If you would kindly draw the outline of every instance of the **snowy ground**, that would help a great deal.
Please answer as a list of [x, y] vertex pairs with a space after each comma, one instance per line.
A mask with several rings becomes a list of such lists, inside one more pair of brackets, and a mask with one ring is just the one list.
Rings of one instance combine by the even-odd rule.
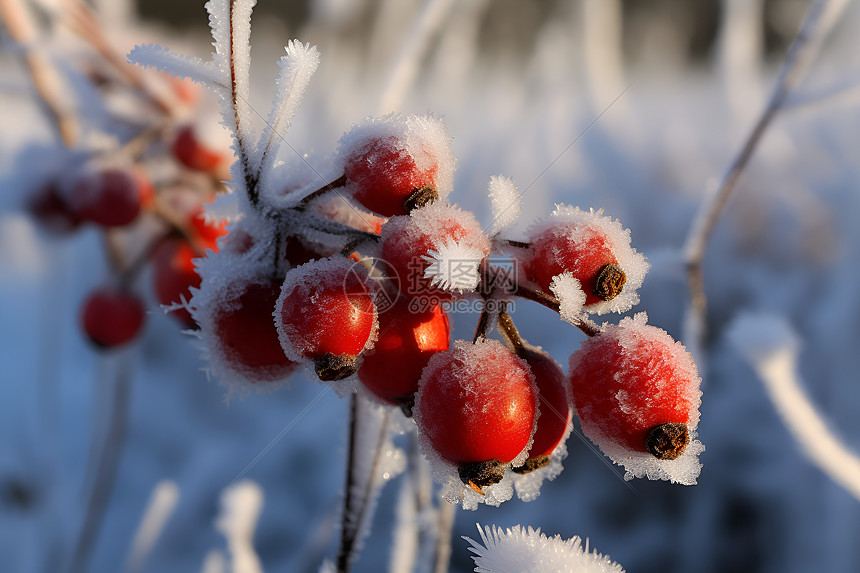
[[[457, 514], [451, 571], [469, 571], [473, 566], [461, 535], [475, 536], [474, 524], [533, 525], [550, 534], [579, 535], [634, 573], [860, 571], [860, 504], [807, 461], [775, 412], [758, 377], [724, 334], [741, 311], [768, 311], [784, 316], [802, 337], [799, 368], [807, 393], [850, 449], [860, 452], [860, 352], [860, 247], [856, 218], [860, 210], [860, 113], [855, 100], [827, 101], [784, 112], [765, 139], [716, 232], [704, 265], [710, 324], [699, 436], [706, 446], [699, 485], [687, 487], [640, 480], [624, 482], [620, 471], [573, 433], [564, 472], [532, 503], [517, 501]], [[50, 135], [16, 62], [7, 51], [0, 60], [3, 72], [0, 151], [0, 509], [0, 560], [9, 572], [47, 571], [51, 552], [65, 550], [82, 517], [80, 490], [85, 473], [91, 425], [108, 377], [120, 367], [133, 373], [133, 395], [129, 434], [119, 474], [92, 561], [92, 571], [119, 570], [153, 487], [164, 478], [176, 481], [181, 498], [145, 568], [163, 573], [199, 571], [208, 552], [226, 545], [214, 526], [220, 491], [241, 475], [260, 484], [266, 498], [254, 540], [264, 571], [314, 571], [333, 550], [344, 470], [346, 402], [300, 374], [282, 391], [224, 403], [222, 388], [206, 378], [196, 351], [150, 298], [152, 312], [141, 343], [117, 356], [96, 355], [82, 338], [76, 320], [80, 301], [106, 272], [95, 233], [89, 229], [66, 241], [43, 236], [21, 212], [19, 199], [49, 159], [40, 149]], [[451, 56], [466, 30], [450, 30], [402, 110], [444, 117], [459, 162], [453, 199], [489, 223], [488, 176], [502, 173], [528, 189], [520, 229], [559, 202], [604, 209], [631, 229], [635, 245], [654, 265], [640, 293], [650, 321], [679, 338], [687, 289], [678, 252], [700, 199], [722, 174], [766, 92], [753, 89], [735, 109], [727, 104], [726, 85], [711, 69], [632, 69], [621, 83], [590, 84], [565, 58], [578, 52], [577, 42], [559, 22], [545, 30], [525, 63], [485, 67]], [[287, 139], [298, 151], [331, 151], [342, 133], [377, 107], [379, 74], [362, 78], [359, 57], [333, 34], [311, 27], [289, 33], [318, 44], [323, 60]], [[810, 92], [860, 77], [853, 40], [860, 25], [856, 8], [847, 16], [804, 87]], [[544, 308], [518, 301], [514, 314], [523, 334], [565, 364], [583, 336]], [[399, 482], [385, 487], [370, 536], [355, 571], [386, 570]], [[272, 64], [286, 38], [281, 31], [254, 40], [256, 108], [267, 110]], [[457, 316], [455, 336], [470, 337], [477, 315]], [[286, 428], [290, 429], [245, 473], [246, 466]], [[185, 43], [202, 56], [207, 48], [203, 37]], [[591, 122], [630, 84], [623, 96], [592, 127]]]

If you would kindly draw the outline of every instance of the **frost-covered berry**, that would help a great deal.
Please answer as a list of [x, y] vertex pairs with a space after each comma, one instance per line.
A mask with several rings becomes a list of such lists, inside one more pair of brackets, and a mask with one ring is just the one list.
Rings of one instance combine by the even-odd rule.
[[288, 271], [276, 304], [274, 315], [281, 345], [289, 358], [297, 362], [312, 362], [316, 374], [322, 381], [336, 381], [347, 377], [356, 372], [358, 357], [373, 344], [377, 330], [376, 310], [368, 284], [367, 271], [359, 264], [340, 255], [330, 258], [312, 261]]
[[505, 464], [521, 465], [534, 431], [537, 408], [537, 390], [528, 365], [496, 340], [481, 339], [476, 343], [458, 340], [452, 350], [434, 355], [423, 372], [416, 397], [414, 417], [419, 430], [436, 455], [457, 466], [461, 480], [480, 492], [481, 488], [502, 480]]
[[296, 364], [287, 358], [280, 344], [277, 330], [272, 320], [272, 314], [281, 289], [281, 284], [270, 281], [253, 282], [240, 281], [228, 287], [212, 310], [214, 320], [213, 331], [216, 348], [210, 350], [222, 353], [224, 362], [234, 370], [245, 373], [249, 381], [286, 379], [295, 369]]
[[138, 296], [115, 288], [105, 287], [97, 290], [90, 294], [84, 304], [81, 317], [83, 329], [90, 340], [100, 348], [112, 348], [129, 342], [138, 335], [143, 325], [145, 317], [144, 305]]
[[407, 214], [413, 209], [433, 202], [449, 193], [453, 184], [454, 159], [449, 140], [441, 120], [428, 116], [411, 116], [404, 118], [397, 115], [390, 115], [382, 118], [372, 119], [353, 127], [341, 140], [339, 157], [342, 162], [348, 192], [360, 203], [372, 211], [387, 217]]
[[210, 249], [218, 252], [217, 240], [221, 237], [227, 234], [227, 221], [215, 222], [207, 221], [202, 208], [192, 214], [189, 220], [189, 227], [194, 237], [203, 251]]
[[70, 193], [68, 204], [79, 217], [105, 227], [117, 227], [129, 224], [137, 218], [141, 210], [141, 186], [138, 177], [125, 169], [107, 168], [86, 173], [76, 182]]
[[528, 456], [523, 465], [513, 469], [519, 473], [528, 473], [549, 463], [549, 458], [567, 433], [571, 416], [563, 371], [557, 362], [545, 352], [532, 348], [524, 348], [518, 351], [519, 357], [525, 360], [534, 376], [539, 395], [539, 415], [536, 429]]
[[438, 352], [449, 350], [450, 329], [448, 317], [444, 309], [437, 303], [426, 309], [413, 309], [402, 296], [395, 305], [379, 315], [379, 336], [372, 350], [366, 355], [357, 376], [366, 387], [385, 403], [402, 405], [408, 413], [411, 409], [422, 371], [431, 357]]
[[[693, 436], [699, 420], [699, 406], [701, 401], [700, 380], [695, 363], [684, 347], [663, 330], [646, 324], [647, 317], [640, 312], [633, 318], [625, 318], [617, 325], [607, 326], [603, 332], [584, 341], [581, 348], [570, 356], [569, 384], [575, 409], [581, 421], [583, 432], [617, 463], [623, 463], [629, 471], [641, 474], [652, 468], [643, 466], [649, 460], [674, 460], [683, 455]], [[684, 482], [683, 477], [668, 475], [671, 480]], [[698, 474], [698, 465], [695, 461], [693, 470]]]
[[202, 141], [200, 136], [192, 125], [185, 125], [179, 131], [171, 146], [171, 150], [175, 158], [189, 169], [206, 172], [217, 172], [227, 160], [225, 154], [210, 147]]
[[[166, 241], [155, 251], [153, 258], [153, 284], [157, 299], [163, 305], [172, 305], [192, 299], [190, 289], [199, 287], [201, 280], [195, 269], [192, 260], [200, 256], [186, 240], [177, 238]], [[171, 315], [188, 328], [193, 328], [197, 325], [188, 311], [182, 307], [172, 311]]]
[[462, 292], [475, 289], [479, 283], [479, 267], [481, 260], [489, 255], [491, 248], [490, 241], [472, 212], [463, 210], [455, 205], [447, 205], [440, 202], [415, 210], [408, 216], [391, 217], [382, 227], [380, 255], [397, 275], [401, 291], [409, 297], [427, 295], [443, 300], [449, 299], [452, 291]]
[[586, 295], [584, 310], [599, 314], [610, 312], [624, 312], [639, 302], [637, 290], [641, 285], [650, 266], [642, 255], [630, 246], [630, 233], [617, 221], [603, 215], [601, 211], [586, 211], [559, 204], [550, 217], [540, 220], [531, 227], [528, 234], [529, 246], [522, 258], [523, 267], [528, 278], [548, 293], [554, 277], [566, 272], [579, 281]]

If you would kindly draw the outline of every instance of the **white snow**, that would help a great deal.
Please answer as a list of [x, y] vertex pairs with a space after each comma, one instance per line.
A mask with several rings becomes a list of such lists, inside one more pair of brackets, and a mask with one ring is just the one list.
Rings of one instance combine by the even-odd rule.
[[504, 529], [494, 526], [486, 526], [482, 529], [480, 524], [476, 524], [481, 538], [480, 543], [466, 536], [462, 537], [470, 544], [469, 550], [474, 554], [475, 573], [522, 573], [536, 571], [543, 573], [624, 573], [624, 569], [608, 557], [598, 553], [589, 551], [588, 541], [583, 542], [578, 535], [566, 540], [559, 535], [550, 537], [531, 527], [525, 528], [519, 525]]
[[490, 236], [498, 235], [516, 223], [521, 214], [523, 206], [523, 198], [516, 185], [512, 179], [500, 175], [490, 177], [489, 188], [489, 196], [491, 203], [492, 222], [488, 230]]
[[568, 272], [564, 272], [554, 277], [550, 285], [550, 290], [556, 297], [560, 304], [559, 313], [562, 320], [574, 325], [581, 321], [586, 315], [583, 309], [586, 301], [586, 294], [582, 288], [580, 281], [574, 277], [572, 273]]

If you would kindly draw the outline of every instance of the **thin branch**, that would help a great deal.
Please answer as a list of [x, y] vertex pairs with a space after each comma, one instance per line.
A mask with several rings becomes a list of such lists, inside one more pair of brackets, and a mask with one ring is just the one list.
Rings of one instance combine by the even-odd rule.
[[32, 48], [37, 39], [34, 25], [21, 0], [0, 0], [0, 16], [10, 37], [24, 49], [24, 59], [36, 91], [42, 104], [52, 121], [62, 142], [69, 148], [73, 147], [78, 137], [80, 129], [77, 119], [63, 103], [64, 99], [60, 92], [56, 74], [43, 54]]
[[88, 500], [83, 524], [68, 569], [68, 573], [84, 573], [100, 530], [106, 509], [112, 493], [120, 461], [127, 428], [131, 382], [130, 378], [131, 372], [126, 355], [118, 362], [111, 415], [107, 429], [104, 447], [100, 453], [98, 466]]
[[712, 195], [702, 202], [686, 240], [684, 247], [691, 301], [688, 310], [687, 327], [690, 331], [687, 337], [688, 348], [700, 349], [706, 328], [705, 319], [707, 301], [704, 292], [703, 263], [706, 247], [717, 223], [744, 170], [748, 164], [762, 137], [770, 125], [774, 117], [786, 101], [788, 94], [800, 82], [812, 61], [818, 53], [824, 40], [847, 4], [847, 0], [815, 0], [809, 9], [796, 38], [790, 47], [767, 105], [724, 175], [721, 183]]
[[354, 493], [358, 463], [358, 442], [361, 423], [358, 394], [352, 394], [350, 402], [349, 441], [347, 459], [346, 480], [342, 520], [341, 537], [336, 562], [337, 572], [348, 573], [355, 554], [355, 547], [363, 525], [368, 517], [373, 491], [376, 486], [376, 479], [384, 445], [388, 430], [391, 412], [389, 408], [382, 416], [377, 443], [361, 497], [357, 499]]
[[80, 37], [91, 45], [101, 57], [123, 77], [127, 83], [136, 89], [153, 103], [160, 112], [169, 117], [174, 116], [178, 107], [175, 101], [167, 96], [167, 90], [163, 93], [153, 88], [139, 68], [128, 63], [126, 56], [116, 51], [103, 32], [104, 27], [90, 8], [78, 0], [71, 0], [64, 3], [65, 9], [64, 14], [68, 19], [70, 26]]
[[[488, 265], [487, 272], [488, 279], [498, 288], [506, 292], [514, 295], [540, 304], [558, 313], [560, 310], [560, 304], [557, 298], [538, 289], [512, 279], [508, 271], [492, 265]], [[576, 321], [573, 325], [590, 337], [594, 336], [600, 333], [601, 331], [598, 325], [588, 319], [583, 318]], [[508, 283], [504, 286], [497, 283], [500, 279]]]
[[300, 200], [293, 209], [299, 211], [303, 211], [312, 201], [337, 188], [342, 187], [346, 184], [346, 176], [343, 175], [333, 181], [324, 185], [320, 188], [310, 193]]

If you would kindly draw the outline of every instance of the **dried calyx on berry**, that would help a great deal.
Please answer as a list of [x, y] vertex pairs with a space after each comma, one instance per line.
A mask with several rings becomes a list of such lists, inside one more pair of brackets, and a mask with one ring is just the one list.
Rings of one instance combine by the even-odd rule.
[[281, 345], [289, 359], [311, 365], [319, 379], [325, 381], [343, 380], [356, 372], [360, 356], [374, 344], [378, 330], [377, 313], [371, 285], [365, 267], [345, 257], [339, 255], [328, 258], [312, 261], [287, 272], [275, 309], [274, 317]]
[[355, 126], [341, 138], [338, 156], [343, 165], [347, 191], [360, 203], [370, 210], [387, 217], [407, 214], [414, 209], [428, 205], [448, 195], [452, 189], [455, 161], [443, 122], [431, 116], [402, 116], [393, 114], [380, 118], [373, 118]]
[[625, 467], [631, 476], [647, 475], [653, 479], [666, 479], [685, 484], [694, 483], [701, 467], [696, 456], [704, 448], [694, 439], [699, 417], [699, 407], [701, 399], [700, 381], [694, 361], [684, 347], [663, 330], [649, 325], [643, 312], [632, 318], [625, 318], [617, 325], [606, 326], [602, 332], [584, 341], [580, 350], [570, 356], [569, 384], [574, 406], [582, 424], [583, 433], [599, 446], [613, 461]]
[[617, 221], [603, 215], [601, 211], [587, 211], [559, 204], [551, 215], [538, 221], [529, 229], [527, 247], [523, 251], [521, 262], [527, 278], [535, 282], [545, 291], [549, 291], [553, 278], [567, 272], [579, 282], [585, 294], [584, 311], [591, 313], [624, 312], [639, 302], [637, 290], [641, 285], [650, 266], [643, 255], [630, 246], [630, 233]]

